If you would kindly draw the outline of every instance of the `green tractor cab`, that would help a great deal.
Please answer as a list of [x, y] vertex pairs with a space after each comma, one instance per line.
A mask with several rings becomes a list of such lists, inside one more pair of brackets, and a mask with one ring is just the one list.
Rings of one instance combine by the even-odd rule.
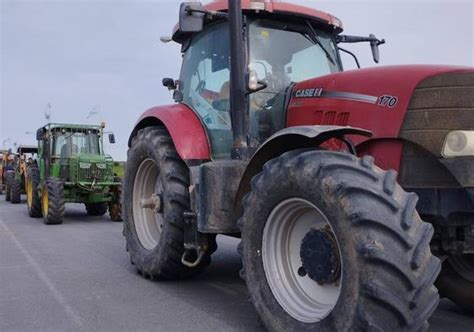
[[[27, 171], [26, 187], [28, 212], [31, 217], [43, 217], [46, 224], [61, 224], [64, 217], [65, 203], [85, 203], [87, 215], [102, 215], [109, 211], [110, 217], [113, 221], [121, 221], [121, 206], [120, 202], [121, 190], [121, 181], [114, 172], [114, 162], [111, 156], [105, 154], [103, 146], [104, 126], [60, 124], [51, 123], [37, 130], [38, 150], [37, 162], [30, 165]], [[112, 144], [115, 139], [113, 134], [109, 134], [109, 140]]]

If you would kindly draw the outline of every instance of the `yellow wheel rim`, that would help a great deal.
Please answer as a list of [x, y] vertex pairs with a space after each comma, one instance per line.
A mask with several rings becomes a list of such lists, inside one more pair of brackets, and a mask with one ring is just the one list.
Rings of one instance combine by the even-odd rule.
[[30, 207], [32, 206], [33, 194], [32, 182], [31, 178], [28, 178], [26, 182], [26, 186], [27, 200], [28, 207]]
[[44, 188], [42, 194], [42, 201], [43, 215], [46, 216], [48, 215], [49, 204], [49, 200], [48, 195], [47, 188]]

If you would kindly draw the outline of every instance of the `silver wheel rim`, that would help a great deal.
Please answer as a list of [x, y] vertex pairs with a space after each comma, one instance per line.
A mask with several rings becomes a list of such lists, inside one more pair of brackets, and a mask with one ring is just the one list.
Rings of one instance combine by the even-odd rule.
[[[306, 323], [313, 323], [321, 321], [333, 310], [339, 298], [341, 290], [340, 280], [342, 276], [342, 265], [341, 268], [341, 276], [335, 283], [320, 285], [307, 275], [303, 277], [298, 274], [298, 270], [301, 266], [300, 245], [306, 233], [312, 229], [332, 229], [325, 215], [314, 205], [306, 200], [298, 198], [291, 198], [280, 203], [271, 211], [264, 228], [262, 243], [262, 257], [266, 278], [274, 297], [283, 309], [296, 320]], [[337, 242], [340, 257], [341, 257], [339, 245]]]
[[142, 161], [137, 171], [134, 183], [132, 203], [133, 213], [134, 225], [139, 241], [144, 248], [148, 250], [152, 250], [157, 246], [161, 236], [162, 218], [160, 214], [158, 214], [151, 208], [142, 207], [143, 200], [152, 197], [153, 194], [160, 191], [159, 176], [159, 168], [153, 159], [148, 158]]

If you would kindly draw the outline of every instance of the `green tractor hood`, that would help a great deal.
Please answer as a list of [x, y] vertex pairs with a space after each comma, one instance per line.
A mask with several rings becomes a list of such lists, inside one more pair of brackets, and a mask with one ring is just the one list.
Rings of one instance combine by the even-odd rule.
[[71, 180], [75, 179], [75, 182], [81, 185], [90, 185], [88, 184], [104, 185], [109, 184], [114, 182], [113, 163], [112, 157], [108, 155], [86, 154], [77, 154], [70, 157], [70, 170]]

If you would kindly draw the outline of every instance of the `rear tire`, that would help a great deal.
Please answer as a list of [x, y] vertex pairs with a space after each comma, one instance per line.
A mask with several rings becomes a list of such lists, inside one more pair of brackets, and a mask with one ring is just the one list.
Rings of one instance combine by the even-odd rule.
[[102, 202], [100, 203], [85, 203], [86, 211], [87, 211], [87, 215], [94, 216], [100, 216], [104, 215], [107, 211], [107, 204], [106, 202]]
[[63, 222], [65, 210], [64, 187], [63, 182], [59, 179], [48, 179], [45, 183], [43, 187], [42, 194], [42, 211], [44, 223], [48, 225], [53, 225], [60, 224]]
[[5, 199], [6, 201], [10, 201], [11, 199], [11, 186], [10, 184], [13, 179], [14, 179], [14, 175], [12, 171], [7, 171], [5, 175]]
[[442, 270], [436, 284], [440, 292], [441, 297], [446, 297], [464, 309], [470, 311], [474, 312], [474, 254], [465, 254], [465, 255], [449, 257], [443, 263]]
[[[124, 235], [126, 240], [126, 248], [129, 253], [131, 261], [136, 267], [139, 272], [147, 278], [166, 279], [179, 279], [191, 277], [201, 272], [209, 265], [212, 249], [206, 253], [198, 267], [191, 268], [182, 264], [181, 260], [184, 250], [183, 213], [190, 209], [189, 184], [189, 171], [186, 165], [180, 158], [167, 131], [160, 127], [149, 127], [139, 131], [129, 150], [125, 171], [123, 190]], [[139, 203], [141, 199], [149, 198], [154, 193], [161, 195], [162, 209], [160, 213], [156, 213], [150, 208], [140, 208]]]
[[[112, 194], [113, 192], [114, 200], [110, 201], [108, 207], [110, 219], [115, 222], [121, 222], [122, 220], [122, 202], [121, 204], [122, 196], [122, 188], [121, 184], [117, 186], [112, 188], [111, 189]], [[121, 178], [114, 178], [114, 182], [121, 182]]]
[[[396, 172], [383, 171], [374, 165], [371, 156], [360, 159], [348, 154], [323, 151], [292, 151], [266, 163], [263, 171], [252, 179], [252, 190], [243, 200], [245, 212], [240, 224], [242, 229], [244, 275], [253, 304], [267, 329], [273, 331], [332, 331], [367, 330], [382, 331], [387, 330], [416, 331], [429, 328], [427, 320], [436, 308], [439, 297], [433, 284], [440, 270], [440, 261], [431, 254], [429, 245], [434, 228], [421, 220], [415, 209], [417, 199], [415, 195], [406, 193], [396, 182]], [[322, 253], [332, 253], [326, 257]]]
[[22, 187], [21, 181], [15, 178], [13, 178], [10, 183], [11, 189], [11, 197], [10, 197], [12, 205], [13, 204], [17, 204], [21, 203], [21, 199]]
[[41, 203], [41, 199], [39, 195], [38, 188], [41, 182], [39, 170], [36, 164], [32, 164], [28, 166], [26, 174], [26, 180], [25, 178], [26, 185], [27, 207], [29, 216], [33, 218], [37, 218], [42, 217]]

